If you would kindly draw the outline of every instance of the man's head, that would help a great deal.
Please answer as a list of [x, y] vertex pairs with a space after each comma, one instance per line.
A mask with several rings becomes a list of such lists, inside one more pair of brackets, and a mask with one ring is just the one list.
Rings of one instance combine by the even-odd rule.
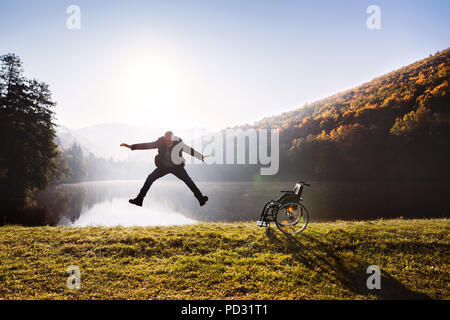
[[171, 131], [167, 131], [164, 135], [164, 137], [165, 141], [168, 146], [172, 145], [174, 140], [173, 139], [173, 132]]

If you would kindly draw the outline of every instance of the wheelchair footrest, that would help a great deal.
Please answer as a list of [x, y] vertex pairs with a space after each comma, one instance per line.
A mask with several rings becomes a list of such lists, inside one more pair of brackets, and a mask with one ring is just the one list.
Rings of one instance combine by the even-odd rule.
[[268, 225], [269, 224], [265, 221], [263, 221], [259, 220], [258, 222], [257, 220], [257, 226], [262, 227], [267, 227]]

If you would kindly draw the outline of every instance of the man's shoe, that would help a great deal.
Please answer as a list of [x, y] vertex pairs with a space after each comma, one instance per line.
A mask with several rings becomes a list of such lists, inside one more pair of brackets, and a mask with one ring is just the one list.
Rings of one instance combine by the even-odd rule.
[[131, 199], [130, 198], [129, 203], [142, 207], [143, 199], [144, 198], [136, 197], [135, 199]]
[[200, 206], [204, 206], [208, 200], [208, 197], [206, 196], [202, 196], [199, 200], [199, 202]]

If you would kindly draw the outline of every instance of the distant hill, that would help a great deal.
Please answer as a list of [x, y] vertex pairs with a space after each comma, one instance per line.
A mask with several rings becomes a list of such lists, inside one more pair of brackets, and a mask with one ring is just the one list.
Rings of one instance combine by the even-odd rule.
[[[382, 76], [359, 86], [306, 105], [300, 108], [271, 117], [267, 117], [255, 123], [255, 127], [264, 127], [279, 128], [284, 133], [290, 129], [297, 128], [293, 130], [297, 137], [320, 133], [324, 131], [328, 132], [342, 125], [369, 120], [375, 124], [386, 126], [393, 125], [397, 117], [403, 116], [407, 112], [417, 109], [421, 105], [439, 112], [447, 112], [448, 102], [448, 84], [450, 77], [450, 47], [448, 49]], [[391, 118], [372, 118], [369, 116], [379, 113], [381, 109], [394, 110]]]
[[[136, 153], [132, 155], [123, 148], [118, 147], [123, 142], [131, 144], [135, 143], [152, 141], [163, 135], [166, 129], [162, 128], [130, 125], [118, 123], [105, 123], [81, 128], [71, 129], [61, 126], [58, 127], [57, 134], [60, 144], [64, 148], [69, 148], [74, 142], [80, 144], [84, 152], [87, 154], [91, 152], [98, 157], [107, 159], [112, 158], [115, 160], [126, 160], [131, 158], [134, 160], [143, 160], [148, 161], [148, 154]], [[210, 132], [205, 128], [196, 127], [194, 128], [179, 130], [173, 133], [189, 140]]]
[[[57, 141], [58, 145], [64, 149], [70, 148], [74, 143], [80, 145], [82, 149], [85, 154], [89, 154], [89, 152], [93, 152], [99, 148], [88, 139], [74, 131], [64, 126], [59, 125], [56, 130], [57, 137]], [[97, 152], [96, 155], [100, 155]]]
[[282, 162], [280, 175], [286, 177], [305, 176], [317, 179], [446, 179], [450, 178], [449, 166], [450, 112], [449, 84], [450, 74], [450, 48], [375, 79], [357, 87], [276, 116], [265, 118], [248, 127], [259, 128], [279, 128]]

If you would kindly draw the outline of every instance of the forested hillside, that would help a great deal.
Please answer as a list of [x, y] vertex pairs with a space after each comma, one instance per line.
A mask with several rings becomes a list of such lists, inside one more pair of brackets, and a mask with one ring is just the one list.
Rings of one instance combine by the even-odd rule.
[[283, 114], [261, 120], [251, 127], [262, 128], [276, 128], [280, 129], [281, 161], [279, 177], [307, 177], [311, 179], [344, 179], [348, 180], [387, 179], [450, 179], [449, 161], [450, 115], [449, 102], [450, 48], [376, 79], [360, 86]]

